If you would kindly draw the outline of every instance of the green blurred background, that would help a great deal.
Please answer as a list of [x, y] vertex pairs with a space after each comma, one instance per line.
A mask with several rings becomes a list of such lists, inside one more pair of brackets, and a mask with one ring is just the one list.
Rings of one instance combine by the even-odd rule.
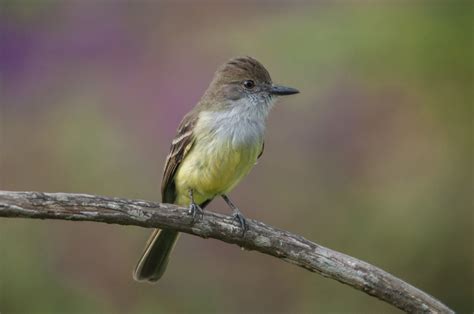
[[[246, 216], [302, 235], [318, 243], [375, 264], [436, 297], [461, 313], [473, 312], [472, 121], [473, 55], [473, 6], [471, 2], [445, 1], [418, 2], [402, 1], [243, 2], [233, 1], [198, 2], [28, 1], [3, 0], [0, 14], [1, 48], [1, 189], [74, 192], [159, 200], [159, 186], [165, 157], [180, 119], [199, 100], [217, 66], [234, 56], [249, 55], [259, 59], [269, 70], [275, 82], [299, 88], [302, 94], [284, 99], [270, 115], [264, 156], [251, 174], [231, 195]], [[395, 313], [399, 311], [352, 288], [308, 272], [273, 258], [216, 241], [183, 235], [164, 278], [155, 286], [133, 282], [131, 272], [150, 232], [146, 229], [90, 223], [1, 219], [0, 224], [0, 313], [307, 313], [322, 312]], [[211, 203], [210, 210], [228, 212], [221, 200]]]

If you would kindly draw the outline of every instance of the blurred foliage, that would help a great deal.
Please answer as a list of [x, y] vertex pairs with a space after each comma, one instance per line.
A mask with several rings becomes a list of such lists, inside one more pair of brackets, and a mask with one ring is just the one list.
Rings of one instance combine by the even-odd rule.
[[[170, 2], [48, 1], [4, 0], [0, 12], [0, 69], [2, 85], [0, 127], [0, 189], [79, 192], [159, 200], [160, 171], [179, 120], [198, 100], [219, 64], [236, 55], [253, 55], [268, 67], [274, 81], [299, 88], [302, 94], [283, 100], [270, 116], [264, 158], [232, 195], [245, 215], [294, 232], [329, 247], [373, 263], [433, 295], [460, 313], [473, 313], [472, 121], [473, 51], [472, 23], [474, 5], [467, 1], [300, 2], [207, 2], [174, 4]], [[145, 230], [97, 224], [0, 219], [0, 312], [5, 313], [231, 313], [398, 312], [389, 306], [352, 289], [277, 260], [214, 241], [184, 235], [176, 248], [167, 274], [159, 284], [151, 286], [132, 282], [131, 271], [148, 235]], [[226, 210], [219, 199], [210, 206], [211, 210]]]

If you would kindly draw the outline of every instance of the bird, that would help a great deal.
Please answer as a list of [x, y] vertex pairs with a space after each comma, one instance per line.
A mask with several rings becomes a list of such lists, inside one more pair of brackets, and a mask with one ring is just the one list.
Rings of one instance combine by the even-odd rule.
[[[190, 112], [185, 115], [180, 124], [166, 160], [161, 187], [162, 202], [189, 207], [188, 214], [192, 216], [193, 220], [198, 219], [204, 214], [203, 210], [215, 197], [222, 197], [232, 210], [232, 216], [238, 223], [244, 234], [248, 229], [248, 223], [237, 206], [231, 201], [228, 194], [251, 170], [264, 151], [264, 139], [267, 117], [276, 100], [283, 96], [300, 93], [297, 89], [274, 84], [267, 69], [256, 59], [247, 56], [232, 58], [217, 69], [209, 86], [200, 100]], [[134, 270], [133, 274], [134, 280], [155, 283], [163, 276], [169, 261], [171, 253], [179, 236], [179, 232], [167, 229], [154, 229]]]

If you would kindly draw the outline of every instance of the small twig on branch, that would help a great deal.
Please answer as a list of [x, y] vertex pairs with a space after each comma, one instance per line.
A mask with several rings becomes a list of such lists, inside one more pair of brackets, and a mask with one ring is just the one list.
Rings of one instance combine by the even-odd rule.
[[257, 221], [248, 219], [249, 229], [243, 237], [238, 224], [229, 217], [207, 211], [202, 219], [193, 224], [192, 219], [187, 213], [187, 209], [174, 205], [145, 201], [80, 194], [0, 191], [0, 217], [19, 218], [53, 219], [100, 222], [114, 224], [139, 226], [149, 228], [161, 228], [172, 229], [206, 238], [212, 238], [270, 255], [353, 287], [407, 312], [440, 313], [454, 313], [451, 309], [429, 295], [386, 272], [372, 265], [341, 253], [326, 248], [297, 235], [277, 229]]

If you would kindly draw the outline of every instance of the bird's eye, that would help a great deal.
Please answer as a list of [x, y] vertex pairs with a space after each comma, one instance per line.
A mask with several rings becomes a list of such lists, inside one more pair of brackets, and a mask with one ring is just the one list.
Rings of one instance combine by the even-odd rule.
[[251, 80], [247, 80], [243, 82], [243, 86], [247, 89], [253, 89], [255, 86], [255, 82]]

